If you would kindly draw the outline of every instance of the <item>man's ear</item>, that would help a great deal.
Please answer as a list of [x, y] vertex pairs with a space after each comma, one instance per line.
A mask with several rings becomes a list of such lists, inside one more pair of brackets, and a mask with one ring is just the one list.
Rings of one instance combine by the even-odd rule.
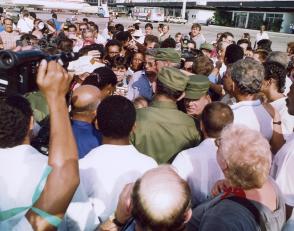
[[231, 87], [233, 94], [235, 92], [236, 88], [235, 82], [233, 80], [232, 82], [232, 87]]
[[29, 131], [33, 130], [35, 122], [33, 115], [32, 115], [30, 119], [29, 130]]
[[192, 216], [192, 210], [190, 207], [184, 214], [184, 224], [188, 223]]
[[94, 122], [96, 129], [99, 130], [99, 127], [97, 118], [95, 118], [93, 122]]
[[135, 133], [134, 132], [136, 128], [136, 122], [135, 122], [131, 130], [131, 133]]
[[228, 169], [228, 165], [225, 159], [223, 157], [219, 159], [221, 160], [218, 161], [218, 163], [220, 167], [223, 172], [227, 169]]
[[200, 129], [204, 135], [205, 134], [206, 134], [204, 125], [202, 119], [200, 121]]
[[209, 94], [207, 94], [206, 97], [207, 100], [210, 104], [212, 102], [211, 98]]

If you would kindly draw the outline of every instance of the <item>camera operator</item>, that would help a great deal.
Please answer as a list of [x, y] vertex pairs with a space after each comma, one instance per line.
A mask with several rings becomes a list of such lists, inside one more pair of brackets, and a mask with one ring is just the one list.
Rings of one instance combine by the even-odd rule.
[[47, 38], [50, 34], [51, 35], [56, 32], [55, 28], [48, 24], [44, 22], [40, 19], [36, 19], [35, 21], [34, 19], [34, 28], [32, 32], [32, 35], [36, 36], [39, 39], [41, 39], [45, 37]]
[[[53, 229], [52, 225], [58, 225], [68, 206], [79, 183], [78, 160], [77, 149], [72, 132], [65, 98], [71, 79], [65, 70], [55, 61], [48, 62], [42, 61], [40, 65], [37, 78], [37, 82], [39, 87], [45, 96], [48, 103], [50, 114], [50, 127], [51, 131], [50, 140], [50, 150], [49, 159], [30, 146], [30, 137], [33, 121], [31, 108], [27, 100], [20, 96], [3, 96], [0, 100], [0, 127], [1, 131], [0, 136], [0, 162], [1, 188], [7, 189], [1, 191], [0, 204], [1, 215], [0, 230], [12, 230], [18, 223], [20, 230], [40, 230]], [[44, 184], [49, 173], [50, 173], [43, 191], [39, 183]], [[51, 215], [44, 217], [38, 209]], [[21, 216], [27, 211], [26, 220]], [[35, 196], [42, 192], [41, 197]]]

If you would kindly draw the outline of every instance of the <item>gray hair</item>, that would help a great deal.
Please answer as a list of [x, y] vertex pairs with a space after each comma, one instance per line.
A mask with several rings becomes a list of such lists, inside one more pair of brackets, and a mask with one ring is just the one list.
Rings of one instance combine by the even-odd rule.
[[157, 54], [157, 49], [148, 49], [145, 51], [145, 55], [147, 55], [155, 57]]
[[286, 52], [276, 51], [272, 52], [268, 55], [268, 56], [266, 60], [266, 62], [275, 62], [279, 63], [285, 67], [283, 68], [287, 68], [288, 66], [289, 61], [290, 61], [288, 56]]
[[259, 92], [261, 88], [262, 82], [264, 78], [264, 69], [263, 65], [256, 61], [252, 59], [243, 59], [245, 60], [240, 60], [233, 64], [232, 69], [231, 75], [232, 79], [238, 87], [241, 94], [254, 94]]

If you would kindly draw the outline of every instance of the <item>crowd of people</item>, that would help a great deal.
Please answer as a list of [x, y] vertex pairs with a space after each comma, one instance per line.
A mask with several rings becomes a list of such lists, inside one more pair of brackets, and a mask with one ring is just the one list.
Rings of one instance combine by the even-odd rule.
[[[288, 43], [286, 51], [271, 51], [272, 43], [263, 25], [254, 42], [246, 32], [241, 38], [236, 38], [231, 32], [217, 33], [215, 41], [207, 41], [200, 24], [193, 24], [188, 36], [179, 32], [172, 36], [168, 24], [159, 24], [156, 29], [151, 22], [143, 26], [137, 21], [131, 25], [116, 24], [111, 17], [102, 32], [96, 23], [87, 19], [59, 21], [55, 13], [49, 21], [40, 20], [35, 13], [23, 10], [16, 21], [7, 15], [2, 15], [0, 21], [0, 49], [21, 53], [30, 50], [39, 50], [49, 55], [75, 53], [75, 59], [62, 66], [58, 60], [43, 60], [38, 64], [36, 78], [37, 88], [22, 95], [17, 92], [2, 92], [0, 98], [0, 186], [2, 190], [0, 198], [0, 230], [34, 230], [167, 231], [207, 231], [218, 230], [263, 231], [294, 230], [294, 170], [294, 42]], [[47, 136], [45, 145], [35, 145], [41, 135]], [[10, 70], [3, 70], [8, 76]]]

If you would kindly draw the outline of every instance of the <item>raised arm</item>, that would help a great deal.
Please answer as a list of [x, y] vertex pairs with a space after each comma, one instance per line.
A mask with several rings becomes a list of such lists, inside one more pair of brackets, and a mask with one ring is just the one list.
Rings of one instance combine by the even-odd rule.
[[[50, 135], [49, 154], [48, 165], [52, 167], [52, 171], [49, 175], [43, 191], [40, 197], [35, 204], [34, 207], [58, 217], [62, 219], [67, 208], [79, 184], [78, 155], [76, 144], [72, 132], [65, 96], [68, 90], [71, 79], [67, 73], [57, 62], [53, 61], [47, 62], [43, 60], [40, 65], [37, 77], [37, 84], [45, 96], [49, 107], [50, 119]], [[29, 210], [26, 215], [27, 220], [29, 221], [34, 230], [55, 230], [56, 228], [48, 223], [45, 219], [36, 214], [33, 210]]]

